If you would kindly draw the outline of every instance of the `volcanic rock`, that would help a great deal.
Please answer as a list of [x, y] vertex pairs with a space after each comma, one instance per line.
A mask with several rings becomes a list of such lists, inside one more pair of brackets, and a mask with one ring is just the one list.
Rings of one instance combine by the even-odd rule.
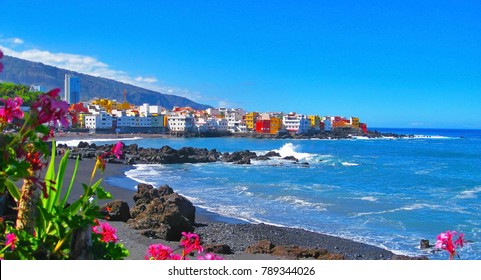
[[153, 238], [157, 238], [172, 241], [178, 241], [182, 236], [181, 232], [191, 232], [195, 223], [195, 208], [191, 202], [184, 197], [176, 193], [167, 185], [163, 186], [158, 189], [146, 184], [139, 184], [137, 188], [138, 190], [134, 197], [135, 205], [130, 211], [132, 218], [128, 222], [129, 226], [135, 229], [143, 230], [142, 234]]
[[305, 248], [297, 246], [276, 246], [271, 242], [267, 240], [262, 240], [248, 247], [245, 251], [246, 253], [255, 254], [270, 254], [281, 257], [289, 259], [308, 259], [331, 260], [343, 260], [344, 256], [341, 254], [335, 254], [329, 253], [326, 249], [310, 248]]
[[115, 221], [121, 221], [126, 222], [131, 218], [129, 206], [128, 206], [127, 202], [119, 200], [115, 200], [107, 203], [100, 209], [100, 214], [104, 216], [106, 220]]

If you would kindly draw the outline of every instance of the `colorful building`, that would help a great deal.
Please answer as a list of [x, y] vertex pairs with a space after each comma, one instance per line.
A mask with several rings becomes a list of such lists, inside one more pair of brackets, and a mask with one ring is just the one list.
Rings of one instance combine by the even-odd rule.
[[283, 124], [286, 130], [290, 132], [300, 134], [308, 132], [309, 128], [310, 128], [310, 124], [309, 120], [306, 115], [301, 114], [297, 114], [294, 112], [283, 116]]
[[321, 121], [321, 120], [320, 116], [316, 115], [309, 115], [308, 118], [310, 123], [311, 129], [313, 129], [315, 131], [320, 131], [321, 125], [320, 127]]
[[270, 127], [271, 123], [269, 119], [267, 120], [261, 119], [257, 119], [256, 123], [256, 127], [255, 129], [256, 133], [270, 134]]
[[351, 126], [350, 121], [350, 120], [343, 118], [345, 117], [335, 116], [332, 121], [332, 127], [333, 129], [338, 128], [347, 127]]
[[360, 121], [358, 117], [351, 117], [350, 120], [350, 124], [352, 128], [359, 128], [360, 126]]
[[360, 128], [363, 132], [364, 133], [368, 133], [367, 124], [365, 123], [360, 123], [359, 128], [360, 126]]
[[256, 121], [256, 120], [259, 115], [259, 113], [255, 112], [250, 112], [245, 115], [245, 119], [246, 125], [248, 129], [253, 130], [255, 129]]
[[282, 127], [282, 121], [281, 119], [277, 117], [271, 116], [270, 119], [270, 133], [273, 134], [277, 134]]

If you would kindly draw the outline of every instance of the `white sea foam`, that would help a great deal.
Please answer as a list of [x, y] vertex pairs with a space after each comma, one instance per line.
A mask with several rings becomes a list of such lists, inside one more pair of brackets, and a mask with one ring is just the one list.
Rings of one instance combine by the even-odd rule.
[[478, 197], [477, 193], [481, 192], [481, 186], [478, 186], [473, 189], [464, 191], [463, 191], [458, 195], [455, 197], [458, 198], [465, 199], [478, 198]]
[[303, 160], [308, 160], [317, 155], [315, 154], [307, 153], [303, 153], [296, 151], [299, 149], [299, 145], [295, 145], [291, 143], [286, 143], [278, 150], [274, 150], [274, 151], [279, 153], [282, 157], [293, 156], [298, 159]]
[[360, 164], [356, 163], [346, 162], [342, 162], [340, 163], [344, 166], [357, 166]]
[[322, 203], [317, 203], [311, 202], [298, 198], [294, 196], [282, 196], [275, 199], [278, 201], [282, 201], [300, 207], [308, 207], [315, 208], [318, 210], [323, 211], [327, 211], [326, 205]]
[[147, 180], [149, 178], [156, 178], [159, 174], [158, 168], [162, 168], [162, 166], [161, 165], [141, 164], [137, 164], [139, 165], [134, 165], [135, 169], [132, 169], [125, 172], [126, 177], [130, 178], [131, 179], [140, 183], [151, 184], [155, 186], [156, 182]]
[[248, 191], [249, 188], [245, 186], [236, 186], [235, 189], [236, 190], [238, 194], [249, 196], [253, 196], [254, 195], [253, 193]]
[[379, 199], [378, 198], [371, 196], [367, 196], [359, 198], [361, 200], [375, 202]]
[[427, 135], [414, 135], [413, 139], [414, 138], [419, 139], [457, 139], [454, 137], [450, 137], [438, 135], [431, 135], [433, 136]]
[[392, 213], [402, 211], [410, 211], [427, 208], [429, 209], [436, 210], [442, 208], [442, 206], [437, 205], [425, 204], [421, 203], [417, 203], [415, 204], [407, 205], [402, 207], [393, 209], [375, 212], [366, 212], [354, 214], [353, 216], [357, 217], [369, 215], [377, 215], [381, 214]]
[[70, 147], [76, 147], [81, 142], [86, 142], [90, 144], [93, 143], [109, 142], [124, 141], [131, 140], [135, 140], [144, 139], [140, 137], [134, 137], [132, 138], [110, 138], [106, 139], [102, 138], [92, 139], [79, 139], [62, 141], [58, 141], [55, 143], [60, 144], [65, 145], [65, 144]]

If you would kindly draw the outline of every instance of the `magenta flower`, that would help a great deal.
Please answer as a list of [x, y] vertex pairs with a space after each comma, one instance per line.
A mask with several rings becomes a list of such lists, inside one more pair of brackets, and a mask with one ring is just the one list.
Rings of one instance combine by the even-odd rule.
[[107, 222], [103, 223], [98, 221], [98, 225], [93, 227], [92, 229], [94, 233], [102, 235], [101, 236], [101, 241], [106, 243], [110, 242], [114, 242], [114, 243], [118, 241], [118, 239], [116, 235], [116, 230], [115, 228], [110, 226]]
[[224, 260], [223, 258], [217, 255], [211, 253], [207, 253], [203, 255], [199, 255], [197, 258], [199, 260]]
[[2, 122], [6, 122], [11, 123], [15, 117], [15, 119], [21, 119], [24, 117], [24, 113], [20, 108], [23, 102], [22, 98], [18, 97], [13, 98], [15, 99], [8, 98], [7, 100], [3, 99], [0, 98], [0, 102], [1, 100], [5, 104], [4, 108], [0, 108], [0, 121]]
[[457, 233], [456, 231], [447, 231], [443, 233], [442, 233], [437, 236], [437, 241], [435, 245], [435, 248], [447, 251], [450, 255], [450, 259], [453, 259], [456, 254], [456, 251], [457, 247], [463, 247], [464, 243], [465, 243], [464, 238], [464, 234], [460, 233], [459, 237], [458, 238], [454, 243], [453, 241], [453, 237], [458, 234]]
[[144, 258], [147, 260], [164, 260], [181, 259], [181, 257], [177, 255], [172, 255], [173, 250], [169, 247], [162, 244], [151, 244], [147, 250]]
[[60, 89], [54, 89], [40, 96], [31, 106], [32, 114], [36, 115], [38, 124], [44, 124], [52, 122], [54, 124], [58, 121], [63, 127], [68, 128], [69, 126], [69, 122], [67, 118], [69, 114], [68, 107], [69, 109], [68, 103], [58, 100], [58, 94], [60, 93]]
[[120, 159], [120, 157], [122, 154], [123, 143], [121, 142], [117, 142], [119, 143], [115, 144], [112, 150], [112, 153], [118, 158], [116, 159]]
[[6, 235], [6, 239], [5, 246], [9, 246], [9, 244], [12, 251], [15, 249], [15, 244], [17, 240], [17, 238], [14, 233], [10, 233]]
[[203, 247], [200, 244], [200, 239], [198, 235], [193, 233], [190, 233], [182, 232], [183, 238], [180, 243], [180, 245], [184, 247], [184, 251], [183, 255], [187, 255], [192, 252], [192, 251], [197, 250], [199, 254], [203, 251]]

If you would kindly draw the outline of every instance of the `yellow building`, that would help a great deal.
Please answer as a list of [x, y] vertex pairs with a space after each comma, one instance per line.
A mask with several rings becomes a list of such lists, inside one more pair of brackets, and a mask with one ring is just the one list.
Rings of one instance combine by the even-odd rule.
[[270, 120], [270, 133], [273, 134], [277, 134], [280, 129], [281, 129], [282, 121], [280, 118], [275, 117], [271, 117]]
[[360, 124], [360, 121], [358, 117], [351, 117], [350, 119], [350, 123], [352, 128], [359, 128]]
[[249, 112], [251, 113], [247, 113], [245, 116], [246, 125], [248, 129], [253, 130], [255, 129], [255, 126], [256, 120], [259, 115], [259, 113], [255, 112]]
[[316, 130], [320, 129], [321, 117], [317, 115], [309, 115], [308, 117], [310, 124], [311, 128], [316, 129]]
[[131, 109], [131, 104], [125, 101], [121, 103], [116, 101], [114, 101], [107, 99], [96, 99], [98, 100], [93, 100], [92, 103], [93, 105], [97, 105], [102, 107], [109, 113], [113, 112], [111, 111], [113, 110], [117, 110], [121, 111]]

